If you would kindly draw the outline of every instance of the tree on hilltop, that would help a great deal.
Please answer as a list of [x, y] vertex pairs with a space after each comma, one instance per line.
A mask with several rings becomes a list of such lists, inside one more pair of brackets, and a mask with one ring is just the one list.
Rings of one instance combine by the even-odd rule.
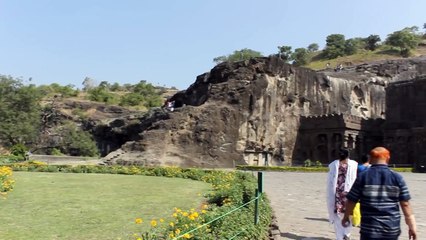
[[341, 34], [332, 34], [326, 37], [326, 47], [323, 53], [325, 57], [329, 59], [333, 59], [345, 55], [345, 36]]
[[378, 43], [381, 41], [380, 36], [376, 35], [372, 35], [368, 36], [365, 40], [366, 44], [366, 49], [369, 50], [373, 51], [378, 48]]
[[356, 40], [352, 39], [347, 39], [345, 42], [345, 46], [344, 51], [345, 55], [352, 55], [356, 53], [358, 49]]
[[259, 52], [251, 49], [245, 48], [243, 49], [234, 51], [232, 54], [221, 56], [214, 58], [213, 61], [214, 62], [218, 64], [224, 62], [228, 61], [229, 62], [234, 62], [239, 61], [246, 60], [257, 57], [261, 57], [263, 56], [262, 53]]
[[292, 53], [291, 58], [293, 60], [293, 64], [297, 66], [301, 66], [306, 65], [309, 61], [309, 52], [307, 49], [303, 48], [296, 48], [294, 52]]
[[313, 43], [309, 45], [308, 46], [307, 48], [308, 52], [314, 52], [319, 50], [319, 45], [317, 43]]
[[401, 56], [407, 57], [411, 54], [410, 53], [411, 50], [416, 48], [420, 41], [420, 36], [421, 35], [417, 34], [418, 28], [418, 27], [414, 26], [413, 27], [405, 28], [399, 31], [396, 31], [388, 35], [386, 42], [388, 45], [400, 48], [400, 52]]
[[278, 46], [279, 57], [286, 62], [288, 62], [292, 60], [291, 58], [292, 52], [292, 48], [291, 46], [287, 46], [283, 45], [284, 46]]

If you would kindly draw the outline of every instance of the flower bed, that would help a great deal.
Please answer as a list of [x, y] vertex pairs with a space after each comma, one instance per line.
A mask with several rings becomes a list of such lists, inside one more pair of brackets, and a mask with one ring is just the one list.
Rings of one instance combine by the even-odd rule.
[[5, 166], [0, 166], [0, 195], [4, 196], [8, 194], [7, 193], [13, 190], [14, 183], [15, 183], [12, 177], [13, 174], [12, 169], [11, 167]]

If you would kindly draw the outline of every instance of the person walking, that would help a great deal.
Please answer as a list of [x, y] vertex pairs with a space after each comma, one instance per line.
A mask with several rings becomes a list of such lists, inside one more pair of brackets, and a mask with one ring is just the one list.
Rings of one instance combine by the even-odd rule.
[[405, 221], [409, 229], [408, 235], [410, 240], [416, 240], [417, 238], [415, 219], [409, 201], [411, 198], [406, 183], [401, 175], [389, 169], [388, 165], [390, 158], [390, 153], [385, 147], [377, 147], [370, 151], [370, 159], [371, 167], [366, 171], [360, 174], [347, 196], [346, 210], [343, 218], [341, 222], [343, 226], [350, 225], [349, 218], [356, 203], [360, 200], [361, 210], [361, 228], [360, 230], [361, 240], [397, 240], [401, 233], [400, 226], [400, 213], [398, 204], [400, 205], [405, 217]]
[[327, 180], [327, 205], [329, 216], [329, 220], [334, 226], [336, 236], [336, 240], [345, 240], [350, 239], [350, 232], [352, 228], [352, 225], [344, 226], [341, 223], [345, 211], [346, 199], [346, 194], [348, 193], [355, 181], [357, 176], [357, 162], [349, 159], [349, 151], [346, 149], [341, 149], [339, 152], [339, 159], [335, 160], [329, 164], [329, 170]]
[[367, 154], [363, 154], [361, 158], [361, 164], [358, 164], [358, 168], [357, 175], [359, 175], [363, 172], [367, 170], [370, 166], [370, 162], [369, 157]]

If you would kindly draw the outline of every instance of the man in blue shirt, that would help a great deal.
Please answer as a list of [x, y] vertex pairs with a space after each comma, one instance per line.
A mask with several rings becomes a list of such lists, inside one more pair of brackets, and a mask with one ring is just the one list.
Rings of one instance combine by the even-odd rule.
[[401, 232], [400, 227], [400, 220], [399, 203], [405, 217], [405, 221], [409, 229], [409, 240], [416, 240], [416, 225], [414, 216], [409, 201], [411, 198], [404, 180], [401, 175], [389, 169], [388, 166], [390, 155], [389, 151], [385, 148], [381, 147], [376, 147], [370, 153], [370, 159], [371, 167], [366, 171], [360, 174], [347, 196], [347, 201], [345, 214], [342, 220], [344, 226], [349, 224], [349, 216], [352, 215], [353, 209], [356, 203], [360, 200], [361, 210], [361, 240], [397, 240]]
[[358, 164], [358, 168], [357, 175], [358, 175], [363, 172], [367, 170], [370, 166], [370, 162], [369, 157], [367, 154], [363, 154], [361, 157], [361, 164]]

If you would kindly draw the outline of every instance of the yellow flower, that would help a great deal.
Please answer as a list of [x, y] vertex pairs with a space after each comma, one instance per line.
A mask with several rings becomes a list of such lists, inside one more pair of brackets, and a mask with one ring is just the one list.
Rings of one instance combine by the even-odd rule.
[[187, 233], [182, 236], [187, 239], [191, 238], [191, 235]]
[[200, 215], [196, 212], [191, 213], [188, 217], [190, 220], [195, 220], [195, 218], [196, 218]]
[[182, 215], [186, 217], [187, 216], [189, 215], [188, 212], [183, 212]]
[[169, 225], [172, 227], [174, 227], [174, 222], [170, 222]]
[[177, 213], [173, 213], [172, 216], [176, 218], [178, 216]]
[[136, 218], [135, 221], [136, 224], [140, 224], [144, 221], [140, 218]]
[[160, 218], [159, 222], [160, 221], [162, 224], [164, 221], [164, 219]]
[[207, 212], [207, 211], [203, 209], [203, 210], [200, 211], [203, 213], [203, 214]]
[[170, 233], [169, 236], [170, 238], [174, 238], [174, 234], [172, 233]]
[[152, 227], [156, 227], [157, 225], [157, 221], [156, 220], [152, 220], [150, 223]]
[[138, 238], [136, 239], [138, 240], [144, 240], [140, 237]]
[[181, 232], [180, 229], [176, 229], [175, 232], [176, 236], [177, 235]]

